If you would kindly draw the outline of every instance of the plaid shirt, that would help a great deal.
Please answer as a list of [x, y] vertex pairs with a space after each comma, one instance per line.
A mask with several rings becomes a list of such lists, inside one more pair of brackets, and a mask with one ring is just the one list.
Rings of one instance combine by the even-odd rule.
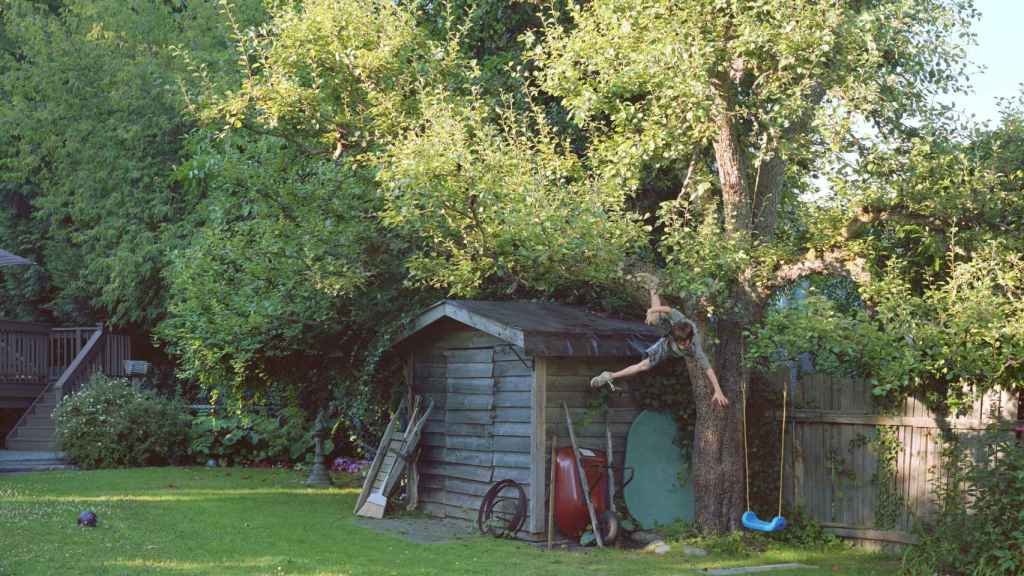
[[[700, 333], [694, 323], [673, 307], [669, 313], [661, 316], [658, 323], [666, 328], [669, 333], [661, 338], [644, 352], [644, 357], [649, 360], [651, 367], [656, 366], [669, 358], [693, 358], [703, 370], [708, 370], [711, 366], [702, 348]], [[689, 345], [681, 348], [671, 336], [671, 328], [680, 324], [689, 324], [694, 332]]]

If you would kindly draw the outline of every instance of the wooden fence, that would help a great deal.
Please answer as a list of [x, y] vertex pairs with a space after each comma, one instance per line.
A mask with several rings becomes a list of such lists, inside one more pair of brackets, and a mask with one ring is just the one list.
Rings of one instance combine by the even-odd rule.
[[873, 401], [870, 386], [862, 381], [813, 374], [803, 376], [790, 385], [791, 401], [786, 432], [786, 467], [783, 484], [787, 502], [798, 507], [831, 531], [845, 537], [876, 543], [912, 543], [911, 532], [916, 522], [928, 519], [934, 512], [934, 483], [942, 470], [941, 461], [943, 432], [954, 432], [967, 442], [975, 441], [997, 413], [1012, 420], [1018, 417], [1018, 397], [1009, 393], [993, 392], [975, 404], [969, 414], [953, 419], [938, 417], [916, 399], [908, 399], [901, 408], [882, 414]]

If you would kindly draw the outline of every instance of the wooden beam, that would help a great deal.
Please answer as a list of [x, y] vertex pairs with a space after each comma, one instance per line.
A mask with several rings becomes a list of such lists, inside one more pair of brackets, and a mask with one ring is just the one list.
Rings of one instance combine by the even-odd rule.
[[[421, 453], [417, 451], [413, 460], [409, 463], [408, 474], [408, 495], [407, 510], [414, 510], [419, 504], [419, 480], [418, 465], [419, 457]], [[409, 406], [414, 406], [416, 396], [414, 374], [415, 360], [415, 356], [414, 352], [410, 352], [405, 356], [404, 377], [407, 388], [408, 400]]]
[[513, 327], [505, 325], [480, 315], [473, 313], [447, 301], [444, 306], [445, 314], [447, 316], [521, 348], [525, 348], [525, 340], [523, 332]]
[[914, 535], [900, 531], [891, 531], [861, 528], [837, 523], [821, 522], [820, 525], [828, 531], [843, 538], [851, 538], [865, 540], [870, 540], [903, 544], [917, 544], [918, 540]]
[[545, 518], [544, 510], [546, 498], [545, 482], [546, 440], [547, 431], [546, 426], [546, 414], [547, 360], [543, 358], [535, 358], [534, 367], [534, 383], [532, 395], [531, 415], [530, 478], [529, 494], [530, 520], [527, 530], [534, 533], [543, 532], [545, 528], [544, 524]]
[[800, 422], [871, 425], [904, 426], [919, 428], [934, 428], [962, 430], [985, 430], [985, 424], [975, 419], [951, 419], [943, 421], [937, 418], [927, 417], [888, 416], [867, 414], [849, 414], [815, 410], [800, 409], [791, 411], [791, 419]]

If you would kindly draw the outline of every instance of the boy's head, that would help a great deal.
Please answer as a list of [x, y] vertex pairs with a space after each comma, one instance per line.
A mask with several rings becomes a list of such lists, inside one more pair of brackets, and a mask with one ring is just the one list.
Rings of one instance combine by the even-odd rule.
[[677, 345], [684, 346], [688, 346], [692, 340], [694, 331], [692, 325], [688, 322], [682, 322], [671, 325], [670, 334]]

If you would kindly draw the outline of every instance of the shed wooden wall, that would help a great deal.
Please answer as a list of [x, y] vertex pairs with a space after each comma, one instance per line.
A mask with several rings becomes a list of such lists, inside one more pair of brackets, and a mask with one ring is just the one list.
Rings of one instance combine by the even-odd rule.
[[[588, 406], [599, 394], [589, 386], [590, 379], [604, 371], [616, 371], [638, 360], [626, 358], [544, 358], [546, 381], [544, 455], [544, 477], [546, 485], [550, 478], [551, 435], [557, 435], [558, 447], [569, 446], [570, 442], [563, 406], [563, 401], [568, 407], [573, 420], [577, 441], [580, 447], [606, 451], [605, 418], [593, 412], [588, 415]], [[608, 406], [607, 421], [613, 437], [615, 469], [620, 473], [624, 462], [627, 433], [632, 422], [640, 411], [631, 398], [628, 389], [620, 387], [620, 391], [612, 394]], [[621, 494], [621, 472], [617, 480], [617, 493]], [[548, 498], [545, 490], [543, 501], [545, 511]]]
[[442, 319], [424, 331], [411, 355], [414, 392], [434, 398], [435, 407], [425, 427], [421, 443], [423, 450], [418, 466], [418, 495], [420, 509], [431, 515], [475, 520], [482, 497], [493, 483], [505, 479], [517, 480], [529, 491], [532, 420], [531, 415], [531, 392], [534, 386], [533, 363], [521, 349], [514, 349], [508, 343], [449, 319]]
[[[450, 319], [442, 319], [418, 335], [409, 355], [414, 392], [434, 399], [435, 407], [425, 427], [421, 443], [422, 452], [418, 465], [417, 492], [420, 510], [435, 516], [475, 520], [482, 497], [494, 482], [510, 478], [524, 485], [529, 501], [524, 533], [541, 535], [546, 529], [551, 434], [557, 434], [559, 447], [570, 445], [562, 403], [569, 405], [581, 447], [605, 450], [605, 418], [588, 418], [588, 404], [597, 394], [589, 388], [589, 379], [605, 370], [618, 370], [630, 362], [626, 359], [534, 358], [506, 342]], [[613, 398], [608, 415], [614, 441], [616, 466], [623, 466], [627, 430], [638, 411], [624, 390]]]

